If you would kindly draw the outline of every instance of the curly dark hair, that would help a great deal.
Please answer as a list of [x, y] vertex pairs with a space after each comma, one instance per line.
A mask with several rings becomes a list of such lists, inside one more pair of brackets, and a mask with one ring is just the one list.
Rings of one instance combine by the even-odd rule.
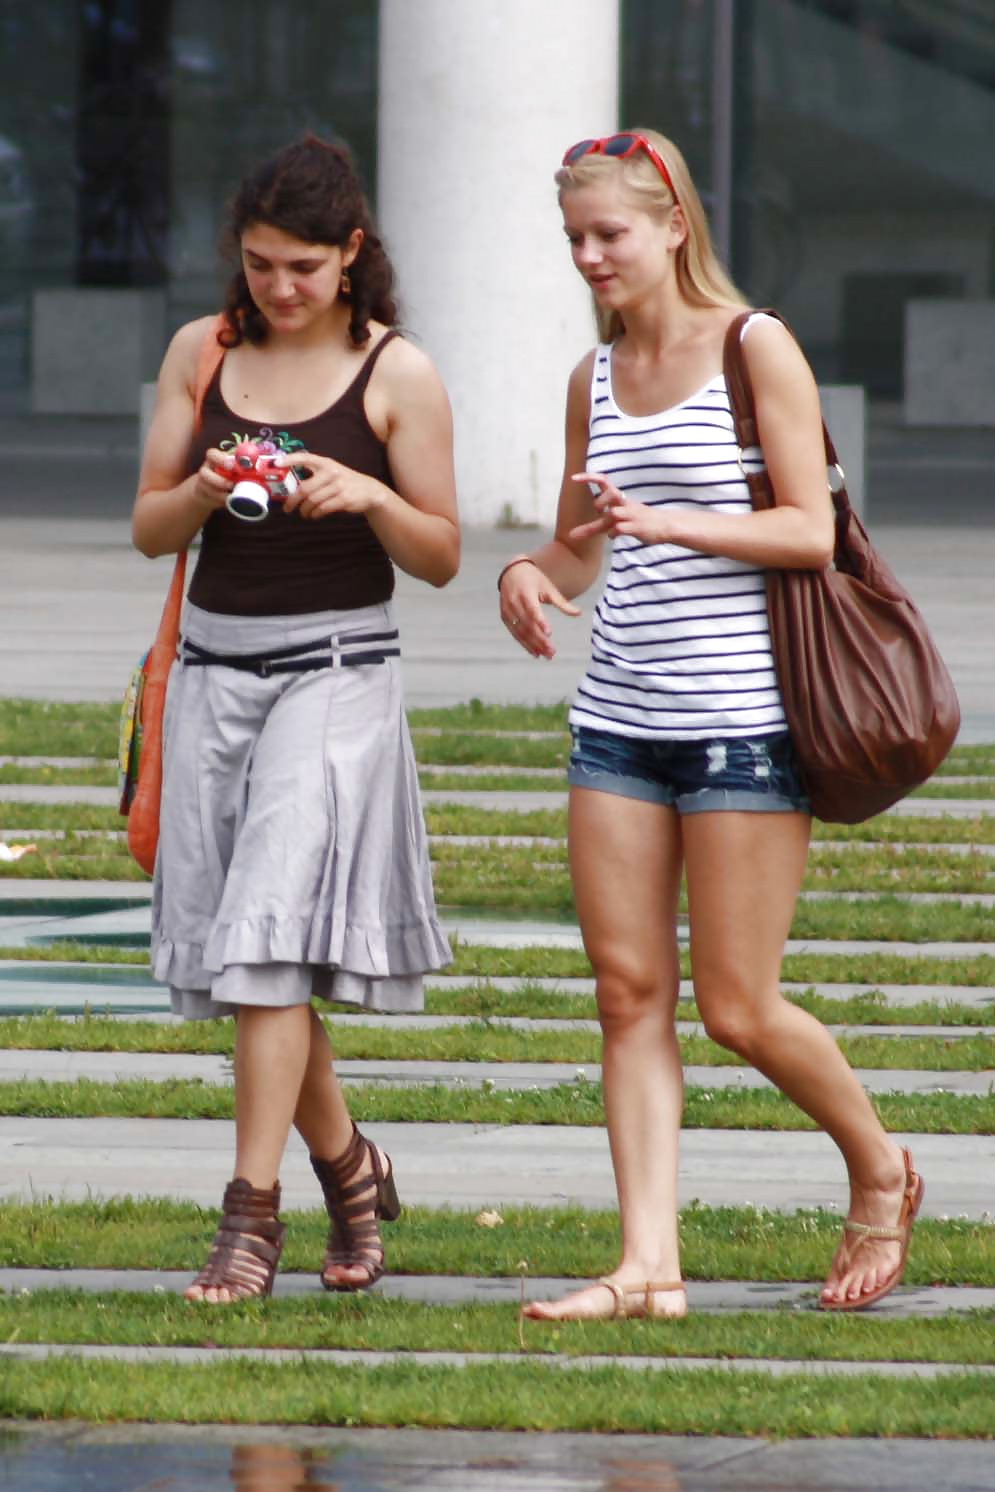
[[[377, 232], [352, 159], [346, 148], [308, 134], [279, 151], [245, 178], [230, 204], [221, 243], [227, 258], [239, 255], [242, 234], [252, 224], [266, 224], [309, 243], [344, 246], [356, 227], [363, 229], [363, 240], [357, 257], [349, 267], [351, 286], [349, 335], [354, 346], [361, 347], [370, 339], [368, 321], [372, 317], [389, 326], [397, 325], [400, 313], [393, 293], [394, 272]], [[227, 325], [217, 338], [226, 347], [235, 347], [245, 340], [257, 344], [265, 341], [269, 325], [251, 297], [244, 272], [240, 265], [227, 287], [224, 312]]]

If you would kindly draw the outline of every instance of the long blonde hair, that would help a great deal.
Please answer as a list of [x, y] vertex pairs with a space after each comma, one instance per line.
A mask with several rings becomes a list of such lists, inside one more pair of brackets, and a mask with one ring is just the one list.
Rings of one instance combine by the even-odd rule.
[[[657, 151], [666, 165], [675, 189], [672, 193], [655, 165], [642, 149], [623, 159], [600, 154], [584, 156], [572, 165], [562, 167], [554, 174], [560, 202], [565, 192], [620, 177], [635, 207], [658, 218], [679, 204], [687, 225], [687, 235], [675, 253], [675, 270], [679, 293], [690, 305], [741, 307], [750, 305], [719, 261], [713, 245], [705, 212], [685, 161], [678, 147], [668, 138], [650, 129], [626, 131], [643, 136]], [[625, 330], [620, 312], [602, 309], [594, 300], [594, 311], [600, 341], [611, 342]]]

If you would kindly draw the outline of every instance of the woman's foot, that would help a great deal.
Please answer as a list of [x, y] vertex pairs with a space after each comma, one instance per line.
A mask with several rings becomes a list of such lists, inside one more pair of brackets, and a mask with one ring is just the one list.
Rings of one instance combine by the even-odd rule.
[[280, 1187], [278, 1181], [271, 1189], [258, 1189], [242, 1178], [236, 1178], [227, 1185], [223, 1200], [222, 1215], [207, 1263], [184, 1293], [187, 1301], [228, 1304], [237, 1300], [270, 1295], [283, 1246], [284, 1226], [279, 1220]]
[[548, 1321], [573, 1321], [619, 1319], [650, 1316], [665, 1319], [679, 1319], [687, 1314], [687, 1299], [684, 1283], [670, 1280], [622, 1279], [612, 1275], [554, 1302], [534, 1301], [523, 1306], [522, 1315], [530, 1319]]
[[384, 1151], [363, 1137], [354, 1126], [351, 1142], [337, 1159], [328, 1162], [312, 1155], [311, 1164], [320, 1182], [331, 1222], [328, 1243], [320, 1277], [325, 1288], [332, 1291], [355, 1291], [369, 1288], [382, 1277], [384, 1270], [384, 1249], [378, 1226], [380, 1220], [394, 1221], [399, 1216], [400, 1206], [394, 1181], [391, 1161]]
[[841, 1241], [820, 1297], [820, 1306], [825, 1309], [849, 1310], [862, 1308], [882, 1298], [900, 1282], [904, 1271], [912, 1225], [920, 1207], [924, 1191], [922, 1180], [915, 1171], [910, 1151], [895, 1149], [896, 1164], [874, 1184], [863, 1186], [851, 1181], [851, 1202]]

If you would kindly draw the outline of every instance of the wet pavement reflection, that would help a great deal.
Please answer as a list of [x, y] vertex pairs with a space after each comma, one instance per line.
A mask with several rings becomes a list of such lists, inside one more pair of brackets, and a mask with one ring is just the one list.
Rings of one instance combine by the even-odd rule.
[[4, 1492], [205, 1492], [305, 1492], [305, 1488], [341, 1492], [601, 1492], [864, 1492], [914, 1492], [929, 1485], [950, 1492], [993, 1492], [992, 1446], [981, 1442], [865, 1439], [770, 1441], [719, 1436], [701, 1437], [364, 1429], [92, 1426], [77, 1423], [0, 1427], [0, 1489]]
[[438, 1454], [418, 1454], [409, 1435], [402, 1432], [400, 1442], [392, 1447], [367, 1443], [298, 1446], [288, 1442], [268, 1444], [73, 1444], [33, 1439], [0, 1441], [0, 1487], [6, 1492], [72, 1492], [92, 1488], [107, 1492], [287, 1492], [318, 1488], [336, 1492], [400, 1492], [404, 1489], [430, 1489], [434, 1492], [682, 1492], [684, 1485], [671, 1462], [657, 1453], [628, 1455], [620, 1445], [616, 1452], [594, 1453], [573, 1437], [516, 1436], [521, 1454], [507, 1454], [507, 1437], [491, 1448], [486, 1436], [458, 1435], [436, 1443]]

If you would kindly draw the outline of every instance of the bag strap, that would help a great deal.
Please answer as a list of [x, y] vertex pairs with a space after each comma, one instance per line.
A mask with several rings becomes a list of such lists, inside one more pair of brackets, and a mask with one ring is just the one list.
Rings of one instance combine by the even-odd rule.
[[[723, 370], [727, 385], [737, 441], [741, 451], [751, 447], [761, 447], [756, 418], [755, 401], [752, 384], [743, 346], [743, 330], [751, 317], [760, 313], [779, 321], [793, 338], [794, 333], [782, 316], [770, 308], [762, 311], [749, 310], [736, 317], [730, 324], [725, 335], [723, 353]], [[827, 468], [834, 468], [840, 477], [839, 488], [829, 488], [837, 515], [840, 519], [851, 511], [844, 473], [831, 436], [824, 421], [822, 426]]]
[[[224, 314], [219, 314], [208, 328], [201, 343], [194, 383], [194, 430], [199, 430], [203, 420], [203, 406], [207, 391], [225, 355], [227, 349], [218, 342], [218, 333], [227, 326]], [[177, 554], [172, 578], [158, 627], [155, 641], [174, 654], [179, 634], [179, 623], [185, 586], [187, 549]]]
[[207, 391], [216, 372], [224, 358], [227, 349], [218, 342], [218, 334], [229, 325], [223, 313], [215, 318], [205, 333], [200, 349], [194, 384], [194, 419], [195, 429], [200, 429], [203, 417], [203, 406]]

